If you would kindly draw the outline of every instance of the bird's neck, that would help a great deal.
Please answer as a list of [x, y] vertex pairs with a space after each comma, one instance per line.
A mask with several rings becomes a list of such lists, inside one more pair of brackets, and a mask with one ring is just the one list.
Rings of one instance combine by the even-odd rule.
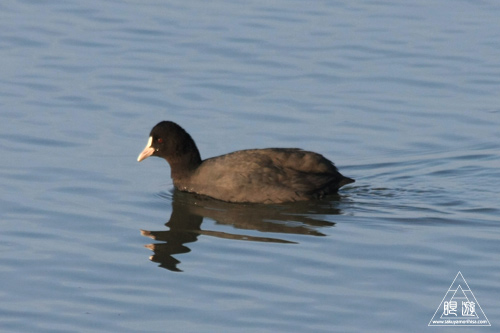
[[188, 153], [167, 158], [167, 162], [169, 163], [171, 170], [171, 177], [174, 181], [185, 178], [192, 174], [197, 167], [202, 163], [201, 158], [199, 153], [197, 149], [195, 151], [191, 151]]

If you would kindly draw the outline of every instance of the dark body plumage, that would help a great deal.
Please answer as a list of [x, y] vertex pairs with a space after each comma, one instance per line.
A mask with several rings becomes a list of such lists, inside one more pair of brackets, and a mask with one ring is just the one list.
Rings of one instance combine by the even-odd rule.
[[175, 187], [180, 190], [204, 195], [228, 202], [269, 203], [278, 203], [313, 199], [337, 192], [339, 188], [355, 181], [340, 174], [332, 162], [319, 154], [294, 148], [276, 148], [243, 150], [207, 159], [202, 161], [198, 150], [191, 136], [177, 124], [169, 121], [163, 121], [156, 125], [150, 133], [150, 141], [138, 158], [139, 162], [151, 155], [165, 158], [171, 167], [171, 175]]

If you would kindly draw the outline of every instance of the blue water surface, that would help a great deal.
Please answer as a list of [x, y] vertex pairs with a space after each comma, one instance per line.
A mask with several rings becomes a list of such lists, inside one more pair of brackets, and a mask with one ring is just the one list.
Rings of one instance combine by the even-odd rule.
[[[500, 324], [499, 180], [500, 176], [500, 38], [500, 3], [493, 1], [425, 1], [411, 2], [273, 1], [39, 1], [19, 0], [0, 3], [0, 285], [0, 330], [6, 332], [421, 332], [430, 329], [456, 333], [457, 327], [427, 328], [458, 271], [462, 273], [493, 328]], [[334, 161], [344, 175], [357, 179], [334, 196], [319, 201], [277, 205], [234, 205], [174, 191], [167, 162], [152, 158], [137, 164], [137, 156], [146, 143], [150, 129], [161, 120], [174, 120], [192, 134], [204, 159], [245, 148], [298, 147], [319, 152]]]

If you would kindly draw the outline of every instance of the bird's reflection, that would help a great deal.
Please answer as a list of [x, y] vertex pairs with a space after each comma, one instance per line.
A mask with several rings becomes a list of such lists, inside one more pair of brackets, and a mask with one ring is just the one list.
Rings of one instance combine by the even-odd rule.
[[[340, 210], [335, 207], [338, 202], [338, 197], [329, 198], [329, 201], [310, 201], [276, 205], [242, 204], [227, 203], [220, 201], [174, 190], [172, 201], [172, 213], [169, 220], [166, 224], [169, 230], [159, 231], [153, 231], [141, 230], [141, 234], [162, 243], [145, 245], [155, 253], [149, 258], [162, 267], [172, 271], [182, 271], [176, 266], [181, 262], [172, 256], [178, 254], [187, 253], [191, 251], [187, 244], [197, 241], [200, 235], [229, 239], [259, 242], [267, 242], [287, 244], [295, 244], [295, 241], [284, 239], [286, 235], [299, 235], [326, 236], [317, 229], [334, 226], [335, 223], [323, 220], [321, 215], [333, 215], [340, 214]], [[201, 225], [204, 217], [214, 220], [217, 224], [231, 226], [236, 229], [240, 229], [242, 233], [233, 233], [202, 229]], [[279, 238], [254, 236], [245, 234], [243, 230], [258, 231], [262, 233], [269, 233], [280, 234]]]

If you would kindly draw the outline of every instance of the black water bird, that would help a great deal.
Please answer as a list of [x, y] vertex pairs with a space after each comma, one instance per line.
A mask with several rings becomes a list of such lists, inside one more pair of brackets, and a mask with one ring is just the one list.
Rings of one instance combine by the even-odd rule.
[[334, 164], [320, 154], [295, 148], [275, 148], [243, 150], [203, 160], [192, 137], [179, 125], [170, 121], [161, 121], [151, 131], [147, 145], [137, 158], [139, 162], [150, 156], [156, 156], [164, 158], [169, 164], [174, 185], [178, 190], [200, 194], [224, 201], [242, 203], [278, 203], [316, 199], [337, 192], [339, 188], [355, 181], [340, 174]]

